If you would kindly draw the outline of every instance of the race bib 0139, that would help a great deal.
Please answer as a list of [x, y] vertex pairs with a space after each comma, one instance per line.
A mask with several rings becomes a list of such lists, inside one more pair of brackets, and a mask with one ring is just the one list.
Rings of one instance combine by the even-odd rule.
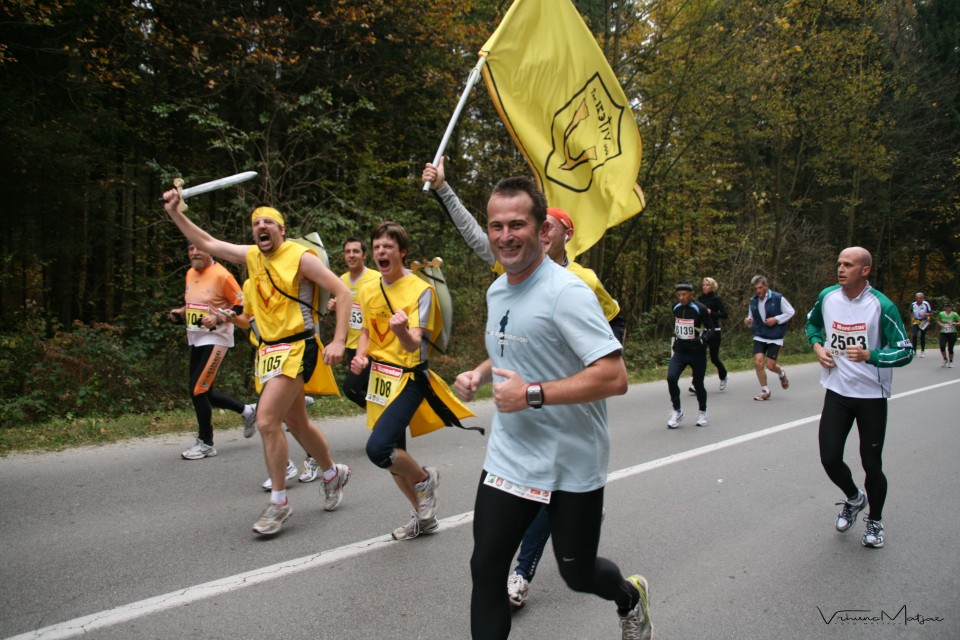
[[675, 318], [675, 335], [678, 340], [693, 340], [696, 336], [694, 319]]

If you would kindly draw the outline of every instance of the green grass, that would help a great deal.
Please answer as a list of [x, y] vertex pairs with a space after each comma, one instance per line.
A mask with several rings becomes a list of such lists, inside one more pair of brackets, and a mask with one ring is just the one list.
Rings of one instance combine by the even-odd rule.
[[[191, 409], [126, 415], [116, 418], [89, 418], [60, 419], [37, 424], [22, 424], [15, 428], [0, 428], [0, 457], [16, 452], [37, 452], [58, 451], [77, 446], [97, 445], [138, 438], [167, 434], [194, 433], [196, 429], [195, 415]], [[344, 398], [318, 397], [308, 411], [314, 418], [360, 415], [360, 409]], [[630, 383], [638, 383], [666, 380], [667, 366], [648, 367], [629, 372]], [[750, 355], [732, 355], [724, 351], [722, 355], [725, 365], [731, 371], [753, 370], [754, 364]], [[241, 426], [240, 418], [230, 412], [214, 410], [214, 428]], [[786, 365], [814, 362], [816, 357], [809, 353], [785, 353], [778, 360]], [[489, 384], [478, 392], [478, 400], [493, 396]], [[707, 376], [715, 375], [715, 369], [708, 364]]]
[[[37, 451], [58, 451], [77, 446], [97, 445], [138, 438], [168, 434], [195, 433], [197, 428], [196, 417], [192, 409], [184, 409], [146, 414], [130, 414], [115, 418], [89, 418], [61, 419], [35, 424], [24, 424], [17, 427], [0, 429], [0, 457], [15, 452]], [[360, 415], [360, 409], [346, 399], [330, 397], [317, 397], [308, 412], [314, 417], [330, 417]], [[214, 428], [229, 428], [242, 426], [242, 420], [237, 414], [215, 408], [213, 418]]]

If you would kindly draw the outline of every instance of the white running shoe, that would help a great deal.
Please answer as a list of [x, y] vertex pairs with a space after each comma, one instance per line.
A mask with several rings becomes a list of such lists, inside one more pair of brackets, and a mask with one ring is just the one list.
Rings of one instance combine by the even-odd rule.
[[667, 422], [667, 427], [673, 429], [678, 428], [679, 424], [684, 417], [684, 413], [682, 409], [678, 409], [673, 411], [670, 417]]
[[636, 587], [640, 594], [639, 603], [629, 612], [619, 618], [622, 631], [622, 640], [651, 640], [653, 633], [653, 628], [650, 616], [649, 601], [650, 588], [647, 579], [641, 575], [633, 575], [626, 579]]
[[421, 535], [431, 533], [440, 526], [435, 517], [424, 521], [419, 519], [416, 512], [412, 512], [410, 521], [405, 525], [394, 530], [391, 535], [394, 540], [410, 540], [418, 537]]
[[719, 389], [720, 391], [724, 391], [726, 388], [728, 384], [728, 378], [724, 378], [720, 380]]
[[704, 427], [708, 425], [708, 418], [707, 411], [700, 411], [696, 425], [698, 427]]
[[322, 488], [325, 498], [324, 509], [327, 511], [333, 511], [341, 504], [343, 497], [343, 489], [349, 481], [351, 471], [350, 467], [344, 464], [334, 464], [337, 471], [336, 477], [328, 481], [324, 480], [322, 483]]
[[315, 480], [320, 472], [319, 465], [316, 460], [311, 457], [307, 457], [305, 460], [302, 468], [303, 470], [299, 477], [299, 482], [311, 482]]
[[523, 576], [515, 572], [508, 577], [507, 586], [507, 591], [510, 602], [513, 606], [518, 608], [523, 607], [528, 597], [529, 583]]
[[191, 460], [197, 460], [209, 457], [213, 457], [217, 455], [216, 449], [211, 445], [207, 445], [199, 438], [197, 438], [195, 444], [181, 454], [184, 459]]
[[289, 518], [292, 513], [292, 509], [288, 502], [282, 505], [269, 503], [253, 526], [253, 531], [261, 535], [272, 535], [278, 533], [283, 523]]
[[882, 548], [884, 545], [884, 528], [882, 522], [876, 520], [872, 520], [868, 518], [864, 518], [866, 525], [866, 529], [862, 539], [862, 545], [866, 547], [877, 548]]
[[440, 478], [439, 471], [433, 467], [423, 467], [429, 476], [423, 481], [414, 485], [418, 500], [418, 516], [420, 520], [429, 520], [435, 518], [438, 506], [438, 501], [437, 490], [439, 486]]
[[853, 501], [846, 500], [836, 505], [842, 505], [842, 511], [837, 515], [836, 526], [837, 531], [844, 532], [850, 529], [855, 523], [857, 514], [867, 507], [868, 503], [866, 495], [863, 490], [858, 490], [858, 499]]
[[255, 404], [247, 405], [252, 411], [249, 415], [243, 417], [244, 427], [244, 433], [243, 431], [244, 438], [250, 438], [257, 432], [256, 413], [257, 408]]
[[[292, 460], [288, 460], [288, 464], [286, 470], [286, 480], [288, 481], [298, 476], [299, 470]], [[272, 482], [269, 476], [262, 485], [263, 491], [272, 491]]]

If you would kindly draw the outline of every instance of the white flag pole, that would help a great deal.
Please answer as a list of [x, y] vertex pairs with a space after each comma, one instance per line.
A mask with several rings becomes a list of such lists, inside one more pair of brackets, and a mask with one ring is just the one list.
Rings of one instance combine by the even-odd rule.
[[[477, 64], [471, 71], [468, 77], [465, 89], [462, 94], [445, 132], [433, 162], [434, 165], [438, 165], [441, 159], [470, 92], [477, 82], [481, 74], [481, 70], [485, 63], [485, 56], [481, 56]], [[429, 194], [431, 182], [425, 182], [422, 191]]]

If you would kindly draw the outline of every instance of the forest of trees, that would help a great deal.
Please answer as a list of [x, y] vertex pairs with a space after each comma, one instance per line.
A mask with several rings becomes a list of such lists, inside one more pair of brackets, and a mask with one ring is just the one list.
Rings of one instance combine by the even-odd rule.
[[[67, 412], [138, 410], [163, 397], [156, 385], [171, 378], [170, 395], [179, 395], [185, 355], [181, 335], [161, 321], [182, 296], [186, 256], [182, 238], [160, 209], [158, 197], [177, 175], [193, 184], [246, 170], [259, 171], [259, 180], [190, 201], [191, 213], [216, 235], [240, 243], [250, 238], [248, 211], [265, 202], [284, 211], [292, 236], [317, 230], [335, 257], [347, 235], [365, 235], [379, 220], [394, 219], [408, 227], [417, 246], [411, 257], [444, 257], [458, 309], [456, 344], [475, 349], [489, 270], [467, 250], [433, 199], [420, 193], [419, 172], [433, 156], [478, 51], [508, 8], [509, 0], [190, 0], [13, 0], [0, 4], [0, 182], [9, 210], [0, 243], [0, 425]], [[751, 275], [762, 273], [804, 313], [820, 288], [834, 281], [836, 255], [841, 247], [858, 244], [874, 253], [873, 283], [904, 309], [918, 289], [935, 301], [960, 296], [960, 7], [956, 0], [574, 0], [633, 103], [645, 151], [638, 181], [647, 197], [646, 211], [607, 233], [580, 261], [594, 269], [626, 313], [630, 344], [664, 340], [674, 280], [713, 276], [732, 309], [745, 308]], [[498, 178], [528, 171], [481, 86], [473, 92], [447, 151], [447, 175], [468, 207], [482, 218], [486, 196]]]

